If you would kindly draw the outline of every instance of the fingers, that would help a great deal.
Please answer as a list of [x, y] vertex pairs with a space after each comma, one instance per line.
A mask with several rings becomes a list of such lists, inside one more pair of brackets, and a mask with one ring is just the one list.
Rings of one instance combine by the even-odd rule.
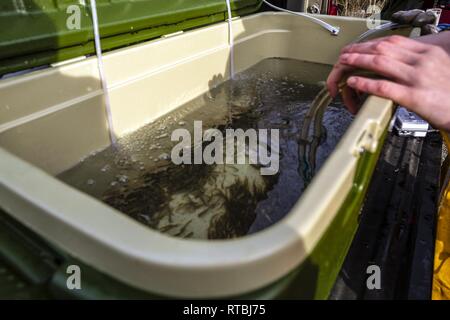
[[[400, 36], [391, 36], [377, 39], [363, 43], [350, 45], [344, 48], [341, 52], [343, 54], [352, 54], [356, 53], [377, 55], [386, 56], [404, 63], [412, 65], [416, 63], [419, 58], [419, 54], [424, 52], [429, 49], [425, 44]], [[332, 96], [336, 97], [339, 91], [339, 84], [342, 79], [352, 71], [355, 70], [356, 66], [342, 62], [335, 65], [327, 80], [327, 86]], [[401, 72], [396, 72], [395, 75], [397, 77], [406, 75]], [[392, 70], [386, 70], [387, 72], [391, 71], [390, 75], [383, 74], [387, 76], [392, 76]], [[368, 68], [371, 70], [376, 72], [380, 69]], [[404, 71], [405, 68], [400, 68]]]
[[408, 87], [386, 80], [377, 80], [360, 77], [350, 77], [347, 81], [347, 85], [352, 88], [359, 91], [374, 95], [385, 98], [390, 99], [398, 103], [398, 104], [410, 106], [414, 105], [413, 96], [410, 91]]
[[352, 67], [371, 71], [383, 76], [387, 77], [406, 83], [411, 82], [415, 77], [414, 72], [414, 68], [411, 66], [393, 58], [379, 55], [351, 53], [341, 55], [339, 62]]
[[419, 9], [415, 9], [413, 10], [403, 11], [399, 11], [392, 14], [391, 20], [394, 22], [401, 24], [411, 24], [416, 20], [418, 16], [424, 13], [424, 11]]
[[359, 103], [357, 95], [355, 91], [347, 86], [345, 87], [344, 87], [341, 93], [341, 94], [344, 104], [347, 108], [352, 114], [356, 114], [358, 110]]
[[350, 53], [354, 53], [378, 55], [382, 55], [393, 58], [399, 61], [401, 61], [407, 64], [414, 65], [420, 58], [420, 54], [404, 48], [393, 44], [388, 41], [372, 41], [370, 42], [363, 43], [356, 45], [354, 45], [347, 47], [343, 50], [343, 54]]
[[434, 24], [436, 20], [436, 17], [434, 13], [430, 12], [423, 12], [416, 17], [413, 22], [412, 25], [416, 27], [422, 27], [428, 24]]
[[439, 28], [432, 24], [428, 24], [422, 27], [421, 28], [421, 33], [422, 37], [424, 35], [438, 34], [440, 32], [439, 29]]
[[392, 21], [401, 24], [405, 24], [410, 25], [416, 27], [422, 27], [428, 24], [434, 24], [436, 20], [435, 14], [431, 12], [426, 12], [419, 9], [404, 11], [400, 11], [393, 14], [391, 18]]
[[381, 43], [382, 42], [394, 45], [394, 46], [402, 48], [406, 50], [411, 51], [417, 53], [422, 53], [427, 51], [427, 45], [421, 42], [403, 36], [393, 35], [395, 36], [390, 36], [376, 39], [369, 41], [361, 43], [353, 44], [346, 46], [340, 53], [357, 52], [363, 46], [369, 44]]
[[339, 84], [344, 77], [351, 72], [354, 68], [337, 63], [333, 68], [327, 80], [327, 87], [332, 97], [336, 97], [338, 95], [339, 91]]

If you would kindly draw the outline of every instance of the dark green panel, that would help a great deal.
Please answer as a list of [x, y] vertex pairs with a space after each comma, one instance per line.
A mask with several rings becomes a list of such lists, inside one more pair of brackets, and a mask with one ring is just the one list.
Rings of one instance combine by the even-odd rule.
[[[0, 75], [6, 73], [38, 66], [94, 53], [92, 22], [90, 13], [89, 0], [85, 0], [86, 6], [80, 5], [78, 0], [2, 0], [0, 4], [0, 68]], [[226, 0], [97, 0], [97, 8], [103, 49], [109, 50], [158, 37], [162, 35], [182, 30], [186, 30], [225, 20], [226, 14]], [[261, 0], [232, 0], [233, 15], [244, 15], [257, 11], [261, 4]], [[70, 30], [67, 24], [68, 19], [77, 15], [78, 11], [69, 11], [74, 4], [79, 8], [80, 18], [80, 29]]]

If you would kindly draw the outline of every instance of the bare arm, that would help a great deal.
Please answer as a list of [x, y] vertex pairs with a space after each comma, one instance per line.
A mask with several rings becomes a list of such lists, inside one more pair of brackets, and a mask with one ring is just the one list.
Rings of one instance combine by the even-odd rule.
[[424, 43], [439, 46], [443, 49], [450, 55], [450, 31], [445, 31], [447, 32], [442, 32], [438, 34], [429, 35], [421, 37], [414, 39]]

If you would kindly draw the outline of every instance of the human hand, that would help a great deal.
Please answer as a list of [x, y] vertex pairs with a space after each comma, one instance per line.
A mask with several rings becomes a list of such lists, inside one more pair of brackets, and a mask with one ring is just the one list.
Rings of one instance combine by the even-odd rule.
[[442, 48], [400, 36], [391, 36], [372, 41], [348, 46], [343, 49], [338, 62], [329, 77], [327, 83], [330, 93], [334, 96], [338, 95], [338, 83], [356, 69], [362, 69], [372, 71], [386, 78], [384, 79], [370, 79], [359, 76], [351, 76], [346, 80], [347, 92], [343, 94], [343, 98], [350, 111], [357, 112], [355, 101], [349, 94], [350, 88], [360, 92], [371, 94], [390, 99], [416, 113], [428, 121], [436, 128], [450, 130], [450, 57]]
[[410, 25], [414, 27], [421, 27], [421, 35], [425, 35], [429, 34], [438, 33], [437, 29], [435, 24], [437, 17], [433, 12], [429, 11], [425, 11], [418, 9], [403, 11], [399, 11], [393, 14], [391, 18], [392, 22], [394, 22], [403, 25]]

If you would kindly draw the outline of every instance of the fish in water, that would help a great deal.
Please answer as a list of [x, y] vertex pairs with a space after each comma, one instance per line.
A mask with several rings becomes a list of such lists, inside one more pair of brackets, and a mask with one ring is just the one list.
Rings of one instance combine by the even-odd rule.
[[103, 200], [110, 205], [135, 218], [155, 229], [168, 235], [185, 238], [208, 239], [221, 239], [239, 237], [247, 234], [256, 217], [256, 207], [259, 202], [264, 199], [276, 181], [276, 175], [266, 176], [261, 174], [259, 166], [250, 164], [246, 153], [246, 164], [180, 165], [170, 164], [160, 172], [148, 172], [122, 188], [112, 188], [104, 194]]

